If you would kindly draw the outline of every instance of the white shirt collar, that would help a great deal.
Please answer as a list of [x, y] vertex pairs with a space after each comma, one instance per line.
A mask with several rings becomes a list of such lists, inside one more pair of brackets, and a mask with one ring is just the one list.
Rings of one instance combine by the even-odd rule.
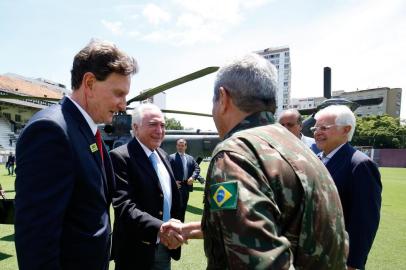
[[67, 96], [78, 109], [81, 113], [85, 119], [91, 129], [93, 133], [93, 135], [95, 135], [97, 130], [97, 125], [86, 111], [75, 101], [71, 98], [72, 97]]
[[[338, 152], [339, 149], [345, 144], [347, 143], [344, 143], [340, 145], [332, 151], [326, 156], [325, 157], [329, 159], [330, 159], [334, 156], [336, 152]], [[324, 156], [324, 152], [321, 153], [323, 153], [322, 155]]]
[[[135, 137], [136, 139], [139, 143], [147, 156], [148, 158], [153, 152], [157, 152], [156, 151], [152, 151], [146, 146], [136, 137]], [[159, 158], [159, 155], [158, 156]]]

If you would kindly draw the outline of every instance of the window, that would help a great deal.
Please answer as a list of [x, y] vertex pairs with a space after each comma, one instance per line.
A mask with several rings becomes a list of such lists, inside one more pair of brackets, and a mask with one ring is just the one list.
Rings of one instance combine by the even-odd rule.
[[285, 52], [285, 56], [289, 56], [289, 52]]
[[289, 83], [285, 81], [283, 84], [284, 86], [288, 86], [289, 84]]
[[17, 122], [21, 122], [21, 115], [17, 114], [15, 116], [15, 121]]

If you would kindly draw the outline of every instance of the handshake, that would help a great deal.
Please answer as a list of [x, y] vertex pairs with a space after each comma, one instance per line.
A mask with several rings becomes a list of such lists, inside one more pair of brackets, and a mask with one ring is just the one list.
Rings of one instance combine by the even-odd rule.
[[163, 223], [158, 234], [160, 239], [160, 242], [165, 245], [169, 249], [175, 249], [179, 247], [183, 244], [187, 244], [189, 239], [202, 239], [203, 235], [201, 229], [201, 222], [195, 222], [183, 223], [176, 219], [171, 219], [164, 223]]

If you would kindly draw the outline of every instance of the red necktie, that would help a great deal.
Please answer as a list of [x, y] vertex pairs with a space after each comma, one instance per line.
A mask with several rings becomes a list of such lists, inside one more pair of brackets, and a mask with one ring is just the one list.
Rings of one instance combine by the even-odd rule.
[[102, 161], [104, 161], [103, 155], [102, 140], [101, 135], [99, 130], [97, 129], [95, 136], [96, 140], [96, 143], [98, 147]]

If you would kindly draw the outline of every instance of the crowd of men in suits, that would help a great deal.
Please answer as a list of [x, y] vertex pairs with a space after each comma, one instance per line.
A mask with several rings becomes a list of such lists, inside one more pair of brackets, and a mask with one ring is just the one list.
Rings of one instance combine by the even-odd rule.
[[[125, 110], [132, 75], [138, 71], [137, 62], [113, 44], [103, 41], [93, 40], [75, 55], [71, 72], [73, 93], [59, 103], [34, 115], [21, 134], [17, 143], [16, 154], [17, 159], [15, 237], [19, 269], [108, 269], [110, 259], [114, 259], [116, 269], [171, 269], [171, 259], [179, 260], [181, 256], [181, 245], [191, 238], [203, 238], [209, 269], [363, 269], [378, 227], [382, 188], [379, 172], [374, 162], [349, 144], [355, 129], [355, 117], [346, 106], [331, 106], [318, 112], [314, 128], [315, 142], [301, 134], [301, 116], [295, 111], [284, 112], [278, 119], [293, 135], [274, 121], [276, 83], [277, 73], [274, 66], [258, 55], [248, 54], [225, 65], [218, 71], [213, 94], [213, 118], [222, 141], [214, 150], [205, 187], [203, 218], [201, 222], [184, 223], [188, 200], [194, 180], [199, 177], [200, 169], [194, 158], [186, 154], [187, 142], [183, 138], [177, 141], [177, 152], [169, 155], [160, 148], [165, 135], [165, 119], [159, 108], [151, 104], [142, 104], [135, 109], [132, 116], [132, 131], [134, 136], [130, 142], [108, 152], [97, 129], [97, 123], [110, 123], [114, 113]], [[110, 204], [114, 209], [114, 230], [110, 226]]]

